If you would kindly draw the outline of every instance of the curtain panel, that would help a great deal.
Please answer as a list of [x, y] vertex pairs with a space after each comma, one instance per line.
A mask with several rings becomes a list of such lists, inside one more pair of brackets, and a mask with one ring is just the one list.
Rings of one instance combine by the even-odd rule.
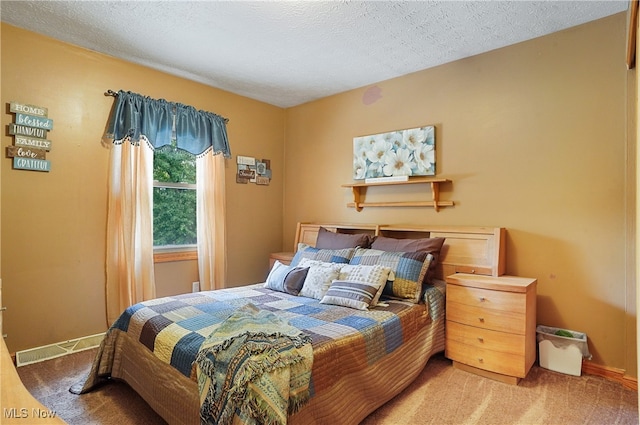
[[153, 169], [153, 152], [146, 143], [135, 144], [119, 143], [111, 147], [108, 194], [106, 273], [106, 292], [107, 318], [109, 326], [117, 319], [124, 308], [141, 301], [155, 298], [155, 290], [153, 254], [153, 196], [152, 191]]
[[196, 161], [197, 183], [197, 246], [200, 289], [204, 291], [223, 288], [226, 280], [226, 231], [225, 226], [226, 220], [225, 189], [225, 167], [223, 155], [212, 155], [210, 150], [207, 154], [197, 157]]

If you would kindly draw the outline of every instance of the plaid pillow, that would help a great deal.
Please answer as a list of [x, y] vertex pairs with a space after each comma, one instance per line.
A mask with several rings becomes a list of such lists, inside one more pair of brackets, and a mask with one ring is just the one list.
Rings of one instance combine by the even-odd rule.
[[355, 248], [347, 248], [335, 250], [315, 248], [303, 243], [298, 243], [298, 249], [290, 264], [292, 266], [297, 266], [303, 258], [331, 263], [348, 263], [355, 251]]
[[435, 272], [435, 267], [437, 263], [445, 238], [441, 237], [413, 239], [397, 239], [389, 237], [378, 236], [369, 248], [385, 251], [394, 252], [403, 252], [424, 251], [430, 253], [433, 257], [430, 264], [430, 267], [425, 277], [424, 283], [429, 284]]
[[392, 273], [383, 290], [383, 294], [392, 298], [403, 299], [416, 303], [420, 302], [422, 291], [422, 283], [431, 263], [433, 256], [427, 252], [423, 251], [409, 252], [390, 252], [372, 249], [367, 249], [357, 248], [349, 263], [353, 265], [361, 264], [368, 265], [373, 265], [378, 264], [390, 268]]

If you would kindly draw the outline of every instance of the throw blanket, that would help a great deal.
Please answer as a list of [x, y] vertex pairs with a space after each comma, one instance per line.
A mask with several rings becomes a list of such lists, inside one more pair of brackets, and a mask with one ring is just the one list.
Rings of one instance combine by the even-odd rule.
[[204, 340], [196, 358], [196, 372], [201, 404], [200, 415], [202, 425], [230, 424], [236, 415], [243, 423], [286, 424], [288, 414], [295, 412], [307, 402], [310, 396], [309, 387], [313, 357], [311, 338], [272, 313], [249, 304], [234, 313]]

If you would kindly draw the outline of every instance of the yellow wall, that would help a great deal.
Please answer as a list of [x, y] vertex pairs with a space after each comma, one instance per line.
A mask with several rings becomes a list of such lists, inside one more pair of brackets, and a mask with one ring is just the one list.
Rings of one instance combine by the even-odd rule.
[[[500, 226], [507, 228], [507, 273], [538, 278], [538, 323], [587, 333], [594, 362], [636, 373], [633, 333], [626, 330], [635, 315], [634, 297], [628, 298], [635, 282], [633, 258], [627, 258], [628, 239], [633, 237], [627, 200], [636, 185], [627, 179], [627, 72], [625, 64], [625, 13], [548, 36], [376, 84], [383, 96], [370, 106], [362, 102], [366, 87], [287, 109], [285, 181], [284, 248], [290, 249], [296, 221], [325, 221], [375, 223], [415, 223]], [[345, 206], [352, 200], [350, 189], [340, 186], [352, 181], [352, 137], [432, 124], [436, 126], [437, 175], [453, 180], [451, 186], [442, 190], [441, 199], [454, 201], [456, 206], [435, 211], [428, 208], [365, 208], [361, 213]], [[368, 189], [367, 200], [429, 199], [428, 187]]]
[[[10, 352], [105, 331], [106, 327], [104, 287], [106, 273], [104, 269], [108, 158], [109, 152], [100, 142], [114, 98], [104, 96], [104, 91], [122, 89], [186, 104], [229, 117], [228, 131], [233, 157], [227, 164], [226, 184], [228, 216], [228, 285], [233, 286], [260, 281], [268, 271], [268, 253], [279, 250], [282, 244], [283, 166], [284, 110], [276, 107], [83, 49], [10, 26], [3, 23], [1, 45], [1, 77], [2, 129], [14, 120], [8, 109], [8, 102], [15, 101], [47, 107], [55, 126], [48, 136], [53, 143], [51, 152], [46, 155], [51, 161], [51, 173], [12, 170], [11, 160], [3, 153], [14, 139], [2, 130], [1, 203], [3, 303], [7, 306], [3, 323]], [[197, 279], [196, 261], [156, 265], [159, 295], [168, 295], [191, 290], [191, 282]], [[271, 159], [273, 179], [270, 186], [243, 185], [235, 183], [235, 158], [237, 154]]]

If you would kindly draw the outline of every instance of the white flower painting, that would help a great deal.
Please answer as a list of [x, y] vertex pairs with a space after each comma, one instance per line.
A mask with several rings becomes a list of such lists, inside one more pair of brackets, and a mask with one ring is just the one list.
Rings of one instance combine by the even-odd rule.
[[435, 175], [435, 137], [434, 126], [425, 126], [427, 127], [415, 128], [354, 138], [353, 178], [357, 180], [369, 178], [397, 176], [426, 176]]

